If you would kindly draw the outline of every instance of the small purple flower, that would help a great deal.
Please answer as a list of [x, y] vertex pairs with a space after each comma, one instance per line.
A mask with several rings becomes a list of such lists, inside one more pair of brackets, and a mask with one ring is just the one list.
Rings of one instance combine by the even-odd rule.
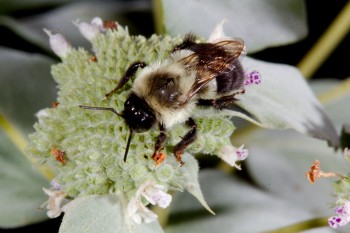
[[350, 201], [346, 201], [345, 204], [336, 208], [335, 207], [335, 212], [337, 215], [338, 216], [333, 216], [330, 218], [328, 220], [329, 225], [333, 228], [338, 228], [343, 226], [349, 223], [350, 221]]
[[65, 195], [63, 191], [59, 190], [52, 190], [44, 188], [43, 187], [43, 191], [49, 196], [49, 200], [42, 205], [46, 205], [47, 211], [48, 209], [47, 214], [49, 218], [55, 218], [57, 217], [63, 212], [62, 207], [67, 201], [65, 198]]
[[54, 179], [50, 181], [51, 186], [50, 189], [43, 188], [44, 193], [48, 195], [49, 197], [48, 201], [44, 202], [42, 206], [43, 208], [46, 204], [48, 218], [49, 217], [51, 218], [55, 218], [57, 217], [63, 212], [65, 212], [64, 208], [68, 202], [68, 199], [65, 198], [66, 194], [62, 191], [62, 186]]
[[164, 186], [156, 184], [154, 181], [146, 181], [139, 187], [134, 196], [130, 201], [127, 206], [127, 212], [130, 217], [136, 222], [134, 223], [140, 224], [143, 222], [148, 223], [152, 222], [156, 220], [158, 216], [145, 206], [145, 204], [141, 201], [143, 196], [149, 203], [153, 205], [157, 205], [162, 208], [167, 208], [170, 204], [172, 197], [170, 194], [167, 194]]
[[51, 187], [51, 190], [62, 190], [62, 186], [54, 179], [52, 179], [50, 183]]
[[246, 86], [250, 85], [255, 84], [257, 85], [261, 83], [262, 79], [261, 80], [261, 75], [258, 71], [254, 70], [254, 71], [247, 73], [246, 72], [245, 84]]
[[241, 170], [241, 166], [236, 164], [237, 161], [241, 161], [246, 159], [247, 158], [249, 153], [248, 149], [244, 149], [244, 145], [242, 145], [238, 148], [235, 147], [231, 145], [223, 145], [217, 153], [218, 157], [219, 157], [223, 160], [228, 164], [233, 167], [235, 167], [239, 170]]

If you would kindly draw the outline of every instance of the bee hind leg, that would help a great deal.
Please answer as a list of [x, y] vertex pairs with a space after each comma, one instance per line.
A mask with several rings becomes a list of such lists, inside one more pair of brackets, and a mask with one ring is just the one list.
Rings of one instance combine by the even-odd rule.
[[134, 76], [138, 68], [144, 68], [146, 65], [146, 63], [142, 62], [133, 62], [135, 63], [131, 64], [124, 74], [115, 88], [106, 94], [105, 95], [105, 96], [107, 99], [115, 92], [124, 86], [129, 80], [132, 76]]
[[226, 108], [230, 106], [235, 102], [239, 100], [238, 99], [234, 97], [238, 94], [243, 94], [244, 92], [244, 90], [238, 93], [235, 93], [231, 95], [223, 96], [219, 98], [215, 99], [199, 99], [198, 104], [198, 105], [203, 106], [210, 106], [215, 108], [216, 109], [220, 110]]
[[182, 160], [182, 156], [184, 152], [185, 149], [192, 143], [193, 143], [196, 138], [197, 134], [197, 126], [195, 122], [192, 118], [189, 118], [186, 122], [186, 124], [190, 127], [191, 127], [190, 131], [185, 135], [179, 143], [175, 145], [173, 149], [176, 159], [180, 164], [181, 166], [185, 164], [184, 163]]

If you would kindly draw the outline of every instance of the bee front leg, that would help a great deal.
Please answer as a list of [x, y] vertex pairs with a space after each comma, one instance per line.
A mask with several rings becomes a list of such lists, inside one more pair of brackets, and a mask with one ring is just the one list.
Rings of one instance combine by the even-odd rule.
[[186, 124], [190, 127], [191, 127], [190, 131], [185, 135], [179, 143], [175, 145], [173, 150], [177, 161], [182, 165], [180, 166], [184, 165], [184, 162], [182, 160], [182, 156], [184, 152], [185, 149], [192, 143], [193, 143], [196, 138], [197, 134], [197, 126], [195, 122], [192, 118], [189, 118], [186, 122]]
[[157, 165], [163, 162], [166, 156], [162, 151], [163, 151], [165, 142], [167, 139], [166, 130], [163, 124], [159, 123], [160, 134], [158, 135], [157, 140], [155, 144], [154, 152], [152, 156], [152, 158], [156, 163]]
[[107, 99], [115, 92], [124, 86], [129, 80], [132, 76], [134, 76], [138, 68], [144, 68], [146, 65], [146, 63], [142, 62], [133, 62], [135, 63], [131, 64], [124, 74], [116, 87], [112, 90], [106, 94], [105, 95], [105, 96]]

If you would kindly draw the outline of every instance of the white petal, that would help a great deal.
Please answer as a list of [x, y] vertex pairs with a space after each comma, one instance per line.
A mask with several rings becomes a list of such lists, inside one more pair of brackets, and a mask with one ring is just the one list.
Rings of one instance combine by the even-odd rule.
[[43, 188], [43, 190], [49, 197], [49, 199], [47, 203], [47, 209], [48, 209], [47, 213], [48, 217], [53, 218], [55, 218], [59, 216], [62, 212], [61, 206], [62, 202], [66, 199], [63, 197], [65, 197], [64, 193], [61, 191], [55, 190], [51, 190]]
[[140, 185], [133, 198], [129, 202], [127, 208], [127, 213], [135, 222], [135, 223], [139, 224], [143, 221], [146, 223], [150, 223], [159, 217], [150, 210], [142, 203], [141, 198], [144, 197], [147, 201], [153, 205], [158, 205], [162, 208], [168, 207], [172, 199], [172, 196], [168, 194], [164, 191], [165, 187], [161, 185], [157, 185], [154, 181], [147, 181]]
[[101, 18], [97, 17], [94, 17], [90, 24], [85, 22], [79, 22], [79, 20], [73, 22], [78, 28], [80, 32], [84, 37], [90, 41], [94, 39], [98, 34], [105, 31], [103, 27], [103, 22]]
[[129, 202], [127, 206], [127, 212], [129, 216], [133, 216], [137, 211], [139, 207], [138, 201], [135, 197], [133, 198], [129, 201]]
[[85, 22], [82, 22], [77, 25], [81, 34], [87, 39], [90, 41], [99, 33], [99, 30], [91, 25]]
[[158, 217], [157, 215], [147, 208], [143, 206], [144, 207], [140, 209], [140, 215], [142, 219], [143, 219], [145, 223], [150, 223], [156, 220]]
[[36, 117], [39, 118], [44, 117], [48, 117], [49, 115], [47, 109], [43, 109], [41, 110], [36, 113]]
[[244, 144], [239, 148], [235, 148], [234, 146], [230, 145], [226, 145], [221, 148], [220, 149], [217, 154], [219, 157], [231, 166], [233, 166], [240, 170], [241, 169], [239, 165], [236, 164], [236, 162], [240, 160], [244, 160], [248, 155], [248, 151], [247, 149], [243, 149]]
[[103, 28], [103, 20], [102, 19], [98, 17], [94, 17], [91, 22], [91, 25], [93, 25], [100, 28]]
[[143, 195], [151, 204], [156, 205], [156, 204], [160, 206], [161, 208], [165, 208], [168, 207], [172, 199], [172, 196], [163, 191], [164, 187], [160, 185], [154, 185], [150, 184], [149, 186], [145, 188]]
[[162, 208], [167, 208], [170, 204], [172, 200], [172, 196], [170, 194], [164, 193], [164, 195], [157, 201], [157, 205]]
[[227, 22], [227, 20], [226, 18], [216, 25], [216, 26], [210, 35], [209, 34], [208, 42], [214, 43], [224, 39], [225, 39], [229, 38], [224, 34], [223, 28], [223, 24]]
[[155, 214], [150, 210], [142, 204], [140, 200], [136, 199], [136, 197], [133, 197], [128, 204], [127, 208], [127, 212], [128, 216], [132, 218], [135, 223], [140, 224], [141, 224], [143, 220], [144, 222], [149, 223], [157, 219], [157, 215]]
[[53, 196], [53, 191], [49, 190], [50, 189], [43, 188], [43, 190], [49, 197], [52, 196]]
[[133, 220], [136, 224], [141, 224], [142, 223], [142, 219], [140, 215], [136, 214], [135, 214], [131, 216]]
[[334, 216], [328, 219], [328, 224], [329, 222], [330, 227], [334, 228], [338, 228], [344, 226], [349, 223], [348, 219], [344, 218], [340, 216]]
[[47, 211], [47, 216], [50, 218], [55, 218], [59, 217], [62, 212], [60, 209], [55, 209], [51, 210], [51, 209]]
[[49, 40], [50, 46], [54, 53], [60, 57], [64, 59], [71, 50], [72, 49], [71, 46], [63, 36], [64, 35], [62, 35], [58, 33], [56, 34], [52, 34], [49, 30], [45, 29], [43, 29], [45, 33], [49, 36]]
[[249, 151], [246, 149], [244, 149], [244, 144], [242, 145], [237, 149], [236, 150], [237, 160], [243, 160], [247, 158], [249, 154]]

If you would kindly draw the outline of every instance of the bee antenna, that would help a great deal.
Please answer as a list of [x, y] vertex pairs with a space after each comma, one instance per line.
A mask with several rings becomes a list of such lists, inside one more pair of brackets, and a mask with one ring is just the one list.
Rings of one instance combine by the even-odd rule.
[[129, 134], [128, 138], [125, 152], [124, 157], [124, 162], [126, 162], [127, 157], [131, 141], [133, 133], [133, 131], [131, 128]]
[[123, 115], [117, 112], [114, 108], [102, 107], [97, 107], [89, 106], [79, 105], [79, 107], [83, 109], [98, 110], [106, 111], [110, 111], [121, 117], [123, 117]]

